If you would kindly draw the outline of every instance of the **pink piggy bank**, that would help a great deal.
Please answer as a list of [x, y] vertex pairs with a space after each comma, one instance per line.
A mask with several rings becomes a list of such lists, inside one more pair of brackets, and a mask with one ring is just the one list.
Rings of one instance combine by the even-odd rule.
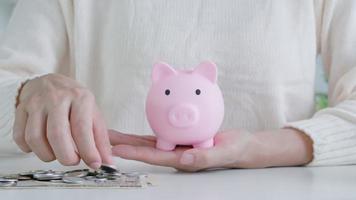
[[168, 151], [174, 149], [176, 145], [193, 145], [194, 148], [208, 148], [214, 145], [214, 137], [218, 130], [223, 120], [224, 114], [224, 103], [222, 94], [217, 84], [217, 68], [215, 64], [209, 61], [200, 63], [194, 70], [175, 70], [166, 63], [160, 62], [154, 65], [152, 73], [152, 84], [146, 102], [146, 113], [148, 121], [157, 138], [156, 148]]

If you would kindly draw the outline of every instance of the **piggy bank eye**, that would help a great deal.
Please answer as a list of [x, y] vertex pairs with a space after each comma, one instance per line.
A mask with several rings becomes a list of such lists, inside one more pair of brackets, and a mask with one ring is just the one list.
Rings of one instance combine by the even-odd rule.
[[195, 95], [200, 95], [201, 92], [200, 89], [196, 89], [195, 93], [197, 94]]
[[168, 89], [165, 90], [165, 95], [169, 96], [168, 95], [170, 94], [170, 90]]

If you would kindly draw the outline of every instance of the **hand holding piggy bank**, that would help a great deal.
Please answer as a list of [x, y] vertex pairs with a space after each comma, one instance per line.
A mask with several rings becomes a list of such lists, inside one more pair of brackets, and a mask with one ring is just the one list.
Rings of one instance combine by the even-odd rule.
[[175, 70], [166, 63], [160, 62], [154, 65], [152, 73], [152, 84], [146, 102], [146, 113], [148, 121], [157, 138], [156, 148], [168, 151], [174, 149], [176, 145], [193, 145], [194, 148], [208, 148], [214, 145], [213, 139], [221, 124], [224, 116], [224, 103], [222, 95], [217, 83], [217, 69], [215, 64], [211, 62], [204, 62], [200, 64], [193, 70]]

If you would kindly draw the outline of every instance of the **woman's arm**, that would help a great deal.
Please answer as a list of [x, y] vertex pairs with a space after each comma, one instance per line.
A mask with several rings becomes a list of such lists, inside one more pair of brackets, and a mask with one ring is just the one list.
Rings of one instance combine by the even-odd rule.
[[327, 1], [315, 0], [315, 5], [317, 32], [319, 42], [318, 49], [321, 55], [329, 83], [329, 107], [318, 112], [310, 119], [289, 123], [286, 127], [293, 127], [302, 131], [313, 139], [314, 158], [310, 165], [333, 165], [356, 164], [356, 11], [356, 1], [350, 0], [345, 0], [341, 1], [333, 0]]
[[19, 90], [25, 81], [44, 74], [63, 71], [64, 66], [69, 66], [69, 62], [64, 58], [68, 57], [68, 43], [65, 24], [57, 1], [28, 1], [24, 0], [17, 3], [5, 32], [2, 34], [0, 44], [0, 133], [0, 155], [10, 155], [16, 153], [20, 153], [20, 150], [12, 139], [13, 127], [15, 116], [16, 102], [18, 99]]
[[257, 143], [253, 146], [259, 147], [257, 154], [258, 155], [255, 159], [255, 163], [261, 162], [261, 167], [286, 166], [292, 166], [303, 165], [309, 163], [313, 158], [313, 154], [312, 141], [310, 137], [303, 133], [295, 129], [286, 128], [272, 131], [267, 131], [259, 132], [255, 133]]
[[94, 95], [86, 88], [68, 76], [73, 69], [74, 49], [69, 47], [74, 44], [73, 28], [73, 1], [44, 0], [18, 1], [0, 47], [0, 155], [7, 155], [19, 152], [19, 148], [25, 152], [33, 152], [41, 160], [46, 162], [57, 160], [64, 165], [76, 165], [82, 160], [89, 166], [96, 169], [103, 163], [112, 165], [112, 160], [107, 130], [104, 119], [101, 115], [96, 103]]

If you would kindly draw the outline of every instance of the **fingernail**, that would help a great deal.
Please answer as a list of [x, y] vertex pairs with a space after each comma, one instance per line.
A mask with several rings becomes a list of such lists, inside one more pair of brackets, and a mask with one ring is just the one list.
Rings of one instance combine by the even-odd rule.
[[184, 165], [189, 165], [193, 164], [194, 160], [194, 156], [192, 154], [186, 153], [187, 154], [183, 154], [180, 160], [180, 163]]
[[101, 163], [99, 162], [94, 162], [90, 164], [90, 167], [94, 169], [99, 169], [101, 165]]

